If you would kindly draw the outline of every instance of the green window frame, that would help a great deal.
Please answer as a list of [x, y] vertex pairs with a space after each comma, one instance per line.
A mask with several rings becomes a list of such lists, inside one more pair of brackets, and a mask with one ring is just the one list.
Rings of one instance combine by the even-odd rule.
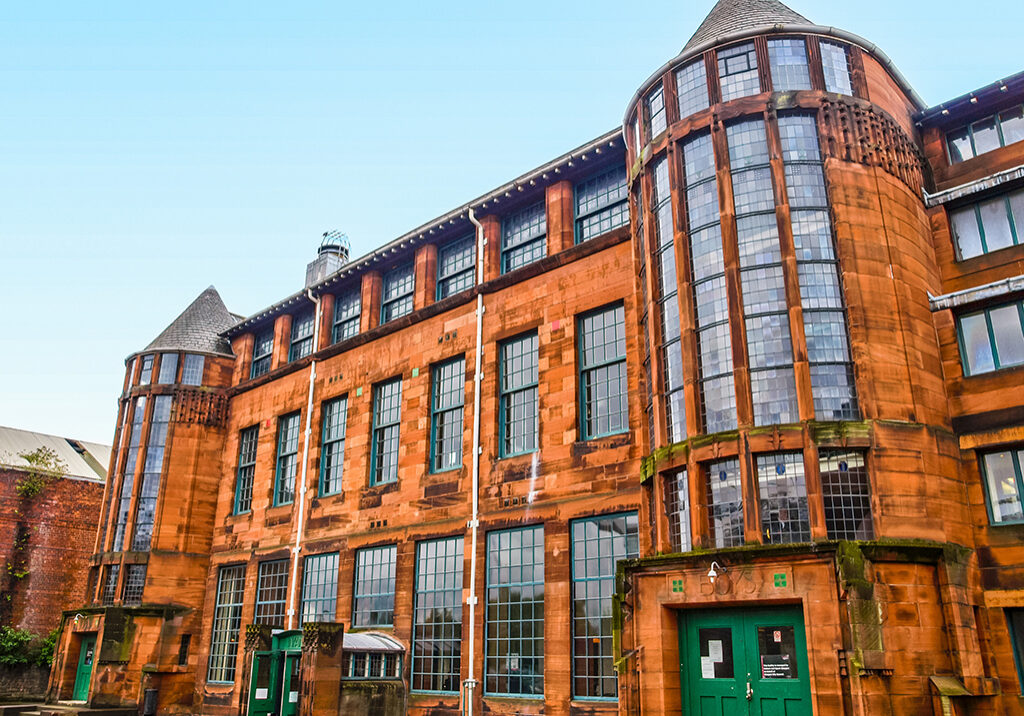
[[1024, 301], [1016, 301], [986, 308], [957, 317], [957, 329], [963, 370], [965, 376], [979, 375], [1017, 366], [1024, 365]]
[[242, 514], [251, 511], [253, 488], [259, 429], [258, 423], [239, 432], [239, 451], [233, 514]]
[[259, 562], [254, 617], [254, 623], [269, 626], [273, 628], [281, 628], [285, 626], [288, 592], [288, 579], [289, 559]]
[[410, 263], [397, 267], [386, 273], [383, 278], [380, 324], [383, 325], [412, 312], [415, 281], [414, 263]]
[[539, 418], [539, 407], [538, 334], [534, 332], [512, 338], [499, 344], [499, 424], [501, 438], [499, 456], [503, 458], [535, 452], [538, 448]]
[[474, 234], [451, 242], [438, 249], [437, 272], [436, 300], [440, 300], [472, 288], [475, 284], [476, 262], [476, 240]]
[[357, 288], [346, 293], [338, 294], [335, 299], [332, 327], [332, 343], [336, 343], [359, 334], [361, 311], [361, 295]]
[[414, 599], [411, 671], [411, 689], [415, 692], [458, 694], [461, 669], [462, 616], [462, 597], [464, 562], [464, 537], [456, 536], [417, 543], [416, 576]]
[[624, 309], [624, 305], [620, 303], [581, 315], [578, 320], [579, 394], [581, 436], [586, 440], [628, 432], [628, 398]]
[[397, 550], [396, 544], [359, 549], [356, 553], [354, 583], [352, 606], [352, 627], [369, 627], [392, 626], [394, 621], [396, 560]]
[[502, 222], [502, 246], [501, 255], [502, 275], [538, 260], [546, 256], [546, 210], [544, 200], [505, 217]]
[[219, 567], [215, 606], [212, 623], [210, 652], [207, 675], [207, 682], [231, 684], [235, 682], [245, 583], [245, 564]]
[[312, 353], [314, 348], [313, 344], [315, 329], [315, 313], [312, 308], [292, 317], [288, 361], [292, 362], [308, 356]]
[[251, 380], [270, 372], [274, 342], [274, 333], [272, 327], [254, 335], [254, 340], [250, 376]]
[[1014, 660], [1019, 682], [1019, 687], [1024, 693], [1024, 608], [1004, 608], [1013, 651]]
[[300, 427], [300, 412], [295, 412], [280, 418], [278, 422], [278, 435], [273, 506], [292, 503], [294, 499], [295, 485], [298, 463], [298, 447]]
[[376, 385], [373, 389], [373, 419], [371, 439], [370, 485], [376, 485], [398, 482], [398, 462], [400, 431], [402, 383], [401, 377], [397, 377]]
[[575, 243], [578, 244], [629, 224], [628, 191], [624, 166], [613, 166], [574, 185], [575, 211]]
[[488, 696], [505, 696], [542, 699], [544, 691], [544, 525], [536, 525], [492, 532], [487, 534], [484, 693]]
[[1024, 140], [1024, 105], [1018, 104], [999, 112], [982, 118], [964, 127], [946, 133], [946, 145], [950, 164], [956, 164], [1009, 145]]
[[325, 402], [322, 409], [321, 452], [319, 482], [318, 492], [321, 497], [341, 493], [342, 485], [347, 424], [347, 395]]
[[[953, 234], [958, 260], [963, 260], [1024, 244], [1024, 189], [1019, 189], [953, 209], [949, 211], [949, 222]], [[1002, 237], [997, 230], [997, 225], [1004, 219]]]
[[334, 622], [336, 618], [339, 552], [305, 556], [303, 564], [303, 577], [300, 613], [301, 617], [300, 624], [308, 622]]
[[462, 466], [465, 381], [465, 358], [460, 356], [434, 366], [432, 372], [431, 427], [430, 450], [430, 470], [434, 473], [457, 469]]
[[613, 597], [617, 565], [620, 560], [639, 558], [639, 539], [638, 516], [635, 511], [573, 520], [570, 524], [572, 572], [572, 693], [575, 700], [617, 701], [618, 678], [614, 668], [613, 631]]
[[1015, 446], [1000, 450], [981, 453], [979, 457], [980, 468], [985, 488], [986, 500], [991, 525], [1024, 524], [1024, 447]]

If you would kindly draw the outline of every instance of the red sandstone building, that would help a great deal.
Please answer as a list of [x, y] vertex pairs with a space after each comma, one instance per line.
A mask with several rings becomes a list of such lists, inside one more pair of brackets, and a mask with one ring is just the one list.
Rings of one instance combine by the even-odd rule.
[[305, 288], [246, 319], [233, 316], [210, 288], [147, 348], [129, 357], [102, 520], [85, 605], [67, 616], [49, 695], [162, 713], [839, 714], [1020, 713], [1024, 638], [1024, 574], [1019, 566], [1024, 513], [1024, 75], [928, 109], [880, 49], [853, 34], [812, 23], [775, 0], [720, 1], [677, 57], [653, 74], [629, 103], [623, 126], [349, 263], [343, 247], [328, 240], [308, 270]]

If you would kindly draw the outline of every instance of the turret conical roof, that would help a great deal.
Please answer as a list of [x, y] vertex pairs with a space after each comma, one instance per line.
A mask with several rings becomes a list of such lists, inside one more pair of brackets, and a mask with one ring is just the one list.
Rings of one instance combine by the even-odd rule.
[[181, 350], [232, 355], [230, 343], [219, 334], [236, 324], [238, 319], [229, 312], [216, 289], [212, 285], [205, 290], [166, 328], [147, 346], [145, 350]]
[[811, 24], [808, 20], [782, 3], [775, 0], [719, 0], [683, 49], [683, 53], [704, 43], [741, 31], [781, 24]]

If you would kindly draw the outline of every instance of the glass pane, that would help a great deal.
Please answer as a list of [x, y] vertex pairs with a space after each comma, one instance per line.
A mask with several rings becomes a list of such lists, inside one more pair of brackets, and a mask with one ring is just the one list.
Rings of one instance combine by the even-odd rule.
[[960, 258], [967, 259], [983, 254], [983, 249], [974, 205], [951, 213], [950, 218]]
[[775, 91], [811, 89], [806, 48], [803, 39], [781, 39], [768, 41], [768, 48], [773, 85]]
[[975, 157], [971, 145], [968, 128], [960, 130], [947, 134], [947, 140], [951, 163], [956, 163]]
[[995, 341], [995, 345], [1000, 367], [1005, 367], [1024, 364], [1024, 336], [1022, 330], [1019, 307], [1015, 305], [1005, 306], [989, 311]]
[[962, 348], [970, 375], [992, 371], [995, 367], [991, 346], [984, 314], [976, 314], [962, 318], [960, 324], [963, 341]]
[[1011, 451], [1004, 451], [983, 456], [984, 469], [988, 490], [988, 498], [991, 506], [992, 518], [994, 522], [1014, 521], [1024, 519], [1012, 455]]
[[1020, 141], [1024, 140], [1024, 107], [1019, 106], [1000, 114], [1000, 121], [1004, 145], [1008, 145]]
[[762, 679], [793, 679], [798, 678], [798, 671], [794, 628], [790, 626], [761, 626], [757, 628], [758, 636], [759, 658]]
[[988, 251], [994, 251], [1014, 245], [1010, 228], [1005, 197], [1000, 197], [979, 204], [982, 225], [985, 237], [985, 242]]
[[1024, 244], [1024, 190], [1009, 194], [1009, 199], [1014, 226], [1016, 230], [1016, 239], [1018, 244]]
[[975, 123], [971, 126], [974, 141], [975, 153], [978, 155], [991, 151], [1000, 147], [1000, 142], [994, 117], [989, 117]]
[[731, 628], [722, 627], [720, 628], [704, 628], [698, 629], [698, 640], [700, 649], [701, 665], [701, 678], [708, 679], [733, 679], [735, 675], [733, 653], [732, 632]]

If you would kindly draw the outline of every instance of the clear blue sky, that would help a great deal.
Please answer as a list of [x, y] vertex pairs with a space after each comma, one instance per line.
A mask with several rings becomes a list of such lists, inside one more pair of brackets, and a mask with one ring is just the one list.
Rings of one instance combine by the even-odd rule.
[[[357, 256], [619, 124], [627, 101], [645, 78], [680, 49], [713, 4], [712, 0], [632, 3], [603, 0], [420, 3], [262, 2], [38, 2], [0, 7], [0, 424], [109, 443], [127, 354], [144, 347], [205, 287], [214, 283], [232, 312], [249, 314], [301, 288], [305, 268], [326, 229], [346, 231]], [[1019, 50], [1024, 4], [1015, 1], [925, 2], [792, 0], [790, 5], [816, 23], [847, 28], [884, 48], [928, 103], [934, 104], [1023, 69]]]

